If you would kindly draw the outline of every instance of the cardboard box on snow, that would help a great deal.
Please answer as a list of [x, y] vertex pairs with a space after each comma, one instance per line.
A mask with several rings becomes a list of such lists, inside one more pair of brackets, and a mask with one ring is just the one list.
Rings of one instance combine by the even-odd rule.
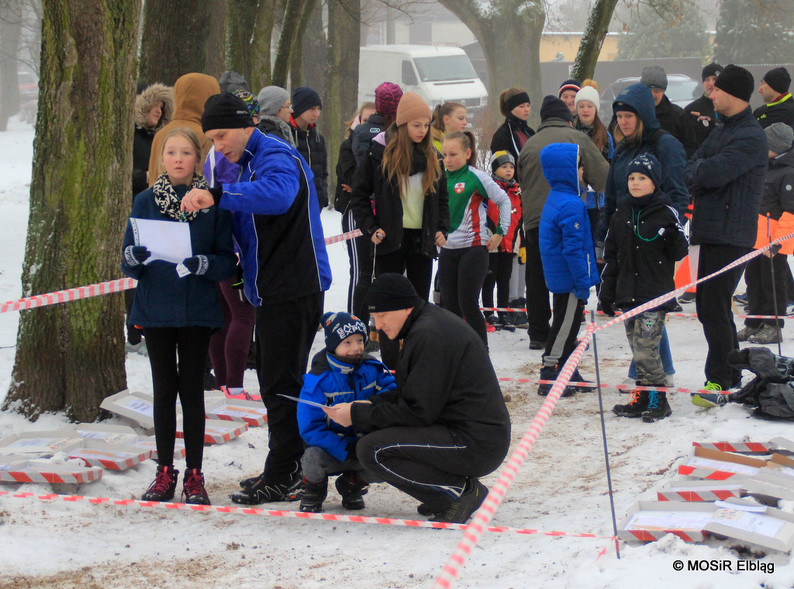
[[22, 454], [30, 456], [43, 457], [51, 456], [58, 452], [66, 451], [82, 444], [82, 440], [75, 432], [53, 431], [31, 431], [10, 435], [0, 441], [0, 456]]
[[83, 467], [76, 463], [54, 463], [32, 459], [28, 456], [22, 455], [5, 455], [0, 458], [0, 483], [44, 483], [48, 484], [61, 483], [82, 483], [91, 482], [101, 479], [103, 469], [99, 467]]
[[701, 479], [718, 480], [725, 480], [738, 475], [751, 476], [757, 474], [760, 469], [767, 465], [766, 460], [695, 446], [692, 453], [677, 470], [679, 474]]
[[261, 401], [255, 401], [232, 399], [227, 398], [222, 392], [207, 392], [205, 395], [205, 411], [207, 419], [215, 419], [245, 422], [250, 427], [259, 427], [265, 425], [267, 421], [267, 414], [264, 405]]
[[154, 434], [153, 407], [153, 397], [144, 393], [138, 392], [132, 392], [125, 390], [105, 398], [100, 405], [101, 408], [130, 420], [135, 424], [144, 429], [146, 434], [150, 435]]

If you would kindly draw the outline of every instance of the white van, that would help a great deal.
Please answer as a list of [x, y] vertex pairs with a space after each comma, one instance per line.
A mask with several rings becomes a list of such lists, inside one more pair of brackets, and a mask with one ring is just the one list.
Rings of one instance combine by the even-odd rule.
[[374, 101], [374, 90], [382, 83], [387, 81], [399, 84], [404, 92], [412, 91], [423, 97], [431, 108], [448, 101], [458, 102], [466, 106], [470, 118], [487, 105], [487, 92], [463, 49], [455, 47], [439, 47], [420, 45], [381, 45], [360, 47], [359, 78], [359, 104], [368, 101]]

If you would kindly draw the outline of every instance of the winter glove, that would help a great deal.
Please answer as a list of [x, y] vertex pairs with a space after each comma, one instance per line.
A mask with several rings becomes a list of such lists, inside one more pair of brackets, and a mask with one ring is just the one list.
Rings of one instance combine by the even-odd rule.
[[235, 289], [244, 289], [244, 284], [243, 269], [239, 263], [235, 268], [235, 274], [234, 281], [231, 286]]
[[197, 255], [183, 260], [181, 264], [187, 270], [189, 274], [202, 275], [207, 272], [209, 264], [207, 257], [203, 255]]
[[613, 301], [605, 299], [600, 300], [601, 309], [607, 316], [614, 317], [615, 315], [615, 311], [613, 305]]
[[140, 265], [151, 256], [151, 252], [144, 246], [128, 245], [124, 251], [124, 258], [127, 265], [133, 267]]

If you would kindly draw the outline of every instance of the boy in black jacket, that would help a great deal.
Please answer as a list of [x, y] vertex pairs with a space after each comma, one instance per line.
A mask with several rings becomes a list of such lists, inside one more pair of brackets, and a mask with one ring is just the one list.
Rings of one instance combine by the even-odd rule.
[[[602, 309], [606, 314], [614, 316], [615, 307], [625, 312], [674, 289], [674, 264], [688, 253], [688, 242], [670, 198], [656, 187], [661, 183], [661, 165], [652, 154], [644, 153], [637, 156], [628, 166], [628, 188], [633, 198], [621, 204], [613, 215], [605, 241], [604, 266], [599, 297]], [[645, 387], [665, 387], [670, 385], [658, 351], [666, 315], [676, 301], [672, 299], [658, 307], [643, 312], [624, 322], [625, 329], [638, 374], [637, 385]], [[630, 417], [642, 417], [643, 421], [652, 422], [669, 416], [672, 412], [664, 392], [652, 390], [633, 390], [630, 403], [613, 407], [615, 415]]]

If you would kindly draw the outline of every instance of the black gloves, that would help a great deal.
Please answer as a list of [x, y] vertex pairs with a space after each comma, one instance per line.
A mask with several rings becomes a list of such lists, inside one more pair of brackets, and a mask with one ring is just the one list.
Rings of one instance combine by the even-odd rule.
[[151, 252], [144, 246], [128, 245], [124, 251], [124, 259], [128, 266], [133, 267], [141, 264], [151, 256]]

